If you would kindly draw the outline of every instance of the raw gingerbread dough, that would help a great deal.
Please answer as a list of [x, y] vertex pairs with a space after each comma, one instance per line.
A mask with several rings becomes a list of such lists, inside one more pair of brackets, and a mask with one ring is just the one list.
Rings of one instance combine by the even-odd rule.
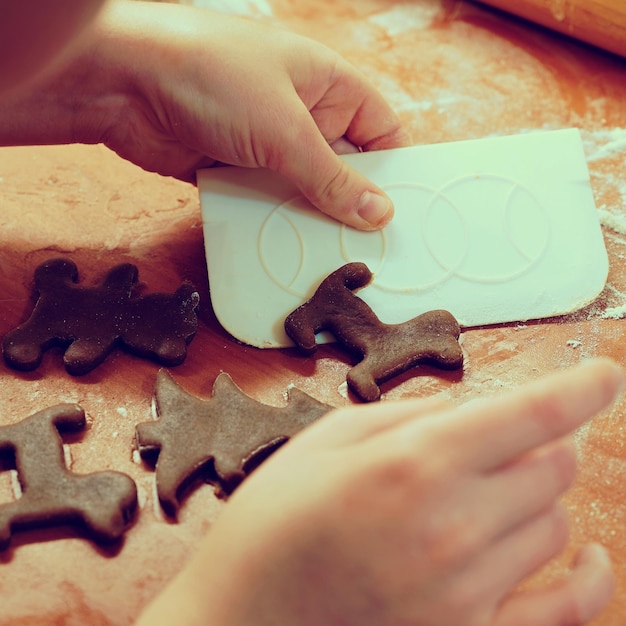
[[180, 364], [185, 358], [188, 344], [196, 332], [198, 323], [195, 311], [199, 301], [199, 293], [186, 282], [174, 294], [151, 294], [132, 298], [132, 289], [138, 280], [138, 270], [133, 264], [121, 264], [109, 270], [100, 285], [93, 287], [78, 286], [78, 273], [75, 263], [66, 257], [47, 260], [35, 269], [35, 282], [38, 298], [30, 318], [5, 336], [2, 344], [5, 361], [11, 368], [28, 371], [39, 367], [44, 351], [56, 344], [65, 347], [63, 360], [68, 373], [75, 375], [86, 374], [103, 362], [116, 345], [121, 345], [137, 355], [155, 359], [161, 364], [171, 366]]
[[347, 382], [351, 390], [366, 402], [378, 400], [381, 393], [378, 384], [421, 363], [428, 363], [444, 369], [457, 369], [463, 367], [463, 354], [458, 341], [460, 328], [455, 318], [448, 311], [438, 310], [425, 313], [403, 323], [389, 325], [380, 321], [368, 305], [352, 291], [369, 284], [373, 274], [364, 263], [355, 262], [344, 265], [324, 279], [311, 299], [296, 309], [285, 319], [284, 326], [287, 334], [304, 354], [311, 355], [317, 348], [315, 335], [324, 330], [331, 331], [339, 343], [348, 351], [362, 360], [347, 373]]
[[155, 390], [157, 421], [140, 423], [136, 428], [137, 446], [141, 455], [150, 460], [156, 453], [156, 480], [158, 496], [162, 506], [168, 515], [175, 516], [179, 507], [182, 492], [198, 475], [218, 486], [218, 495], [228, 495], [259, 464], [293, 435], [331, 409], [298, 389], [291, 389], [287, 406], [277, 407], [262, 404], [243, 393], [226, 373], [221, 373], [215, 381], [211, 399], [201, 399], [190, 394], [177, 384], [167, 371], [161, 370], [158, 375]]
[[79, 475], [68, 470], [65, 463], [62, 440], [58, 432], [73, 432], [84, 429], [86, 424], [84, 411], [76, 404], [61, 404], [43, 410], [15, 424], [0, 427], [0, 457], [13, 457], [22, 493], [16, 501], [0, 504], [0, 550], [9, 546], [13, 532], [20, 529], [47, 528], [61, 524], [74, 526], [96, 542], [107, 543], [119, 540], [132, 521], [137, 505], [137, 492], [135, 482], [128, 475], [115, 471], [105, 471]]

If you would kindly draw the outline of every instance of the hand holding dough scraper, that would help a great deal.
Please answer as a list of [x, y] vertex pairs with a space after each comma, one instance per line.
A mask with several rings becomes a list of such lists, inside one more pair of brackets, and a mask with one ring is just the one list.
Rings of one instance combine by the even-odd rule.
[[593, 301], [603, 288], [608, 274], [608, 262], [579, 131], [568, 129], [348, 155], [341, 157], [386, 191], [395, 204], [395, 218], [380, 232], [362, 232], [345, 226], [315, 210], [291, 183], [267, 170], [224, 167], [199, 171], [198, 176], [212, 305], [220, 324], [239, 341], [258, 347], [284, 347], [292, 345], [283, 328], [284, 318], [313, 294], [323, 278], [350, 261], [364, 261], [375, 275], [371, 283], [357, 293], [384, 323], [400, 323], [432, 309], [448, 309], [464, 327], [531, 320], [570, 313]]

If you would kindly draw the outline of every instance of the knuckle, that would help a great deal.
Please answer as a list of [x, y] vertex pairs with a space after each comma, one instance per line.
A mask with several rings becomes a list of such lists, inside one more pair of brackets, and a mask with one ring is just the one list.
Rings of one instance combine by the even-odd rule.
[[560, 492], [564, 491], [572, 485], [576, 477], [577, 469], [577, 453], [575, 445], [571, 439], [563, 442], [554, 449], [551, 455], [550, 461], [552, 472]]
[[387, 488], [391, 488], [395, 491], [399, 491], [401, 497], [410, 499], [414, 502], [421, 499], [428, 484], [430, 471], [427, 467], [427, 464], [407, 452], [397, 453], [391, 458], [384, 459], [383, 463], [375, 469], [377, 480]]
[[380, 494], [384, 494], [387, 500], [393, 499], [408, 511], [415, 511], [417, 516], [426, 508], [431, 508], [438, 498], [437, 493], [444, 488], [446, 481], [446, 475], [444, 470], [434, 454], [420, 454], [419, 450], [407, 440], [396, 440], [394, 445], [390, 445], [385, 453], [379, 456], [376, 462], [370, 463], [368, 481]]
[[557, 553], [564, 549], [568, 543], [570, 534], [568, 516], [565, 507], [559, 502], [554, 508], [551, 514], [550, 525], [551, 523], [550, 536], [551, 542], [554, 547], [553, 553]]
[[493, 617], [492, 612], [489, 608], [490, 602], [486, 602], [484, 596], [480, 581], [478, 581], [474, 578], [465, 576], [461, 580], [449, 585], [446, 598], [446, 605], [451, 615], [456, 617], [456, 623], [462, 623], [468, 626], [488, 626], [493, 624]]
[[318, 193], [318, 198], [321, 205], [326, 206], [332, 206], [337, 216], [347, 215], [351, 207], [343, 205], [339, 200], [345, 195], [346, 191], [350, 186], [351, 173], [349, 167], [343, 161], [337, 160], [337, 164], [333, 172], [330, 173], [325, 184]]
[[552, 395], [536, 395], [528, 399], [528, 418], [532, 420], [539, 430], [544, 432], [550, 439], [568, 430], [569, 412], [563, 402], [562, 398]]
[[449, 512], [445, 520], [432, 520], [429, 526], [427, 549], [429, 560], [441, 570], [450, 571], [462, 567], [476, 557], [484, 547], [484, 528], [477, 520], [466, 513], [455, 515]]

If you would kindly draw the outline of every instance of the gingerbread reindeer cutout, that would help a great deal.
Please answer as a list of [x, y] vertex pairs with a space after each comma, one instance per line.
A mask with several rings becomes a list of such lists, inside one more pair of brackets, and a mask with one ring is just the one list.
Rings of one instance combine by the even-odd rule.
[[456, 320], [449, 312], [442, 310], [429, 311], [403, 323], [390, 325], [381, 322], [369, 306], [352, 292], [370, 283], [373, 274], [364, 263], [354, 262], [343, 266], [328, 276], [320, 285], [312, 298], [292, 312], [286, 319], [284, 325], [287, 334], [304, 354], [310, 355], [317, 349], [316, 334], [324, 330], [330, 331], [344, 348], [362, 360], [347, 373], [347, 383], [351, 390], [363, 400], [368, 402], [378, 400], [381, 394], [378, 384], [421, 363], [430, 364], [448, 370], [462, 368], [464, 355], [458, 342], [460, 328]]
[[14, 530], [55, 526], [61, 524], [81, 525], [90, 538], [99, 543], [110, 543], [120, 539], [131, 521], [137, 506], [137, 494], [135, 482], [125, 474], [113, 471], [105, 471], [82, 475], [72, 473], [66, 467], [63, 450], [63, 444], [58, 431], [73, 431], [82, 430], [86, 424], [84, 412], [77, 404], [61, 404], [38, 412], [18, 423], [0, 427], [0, 456], [13, 455], [22, 493], [15, 501], [0, 504], [0, 549], [7, 549]]

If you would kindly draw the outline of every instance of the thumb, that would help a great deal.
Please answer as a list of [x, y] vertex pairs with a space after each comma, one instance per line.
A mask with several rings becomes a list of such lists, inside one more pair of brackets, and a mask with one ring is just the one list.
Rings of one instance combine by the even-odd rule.
[[382, 190], [340, 158], [324, 138], [314, 121], [307, 113], [294, 127], [300, 132], [282, 138], [282, 158], [278, 160], [275, 170], [296, 184], [305, 197], [319, 210], [343, 223], [361, 230], [375, 230], [383, 227], [390, 221], [394, 213], [392, 201]]

